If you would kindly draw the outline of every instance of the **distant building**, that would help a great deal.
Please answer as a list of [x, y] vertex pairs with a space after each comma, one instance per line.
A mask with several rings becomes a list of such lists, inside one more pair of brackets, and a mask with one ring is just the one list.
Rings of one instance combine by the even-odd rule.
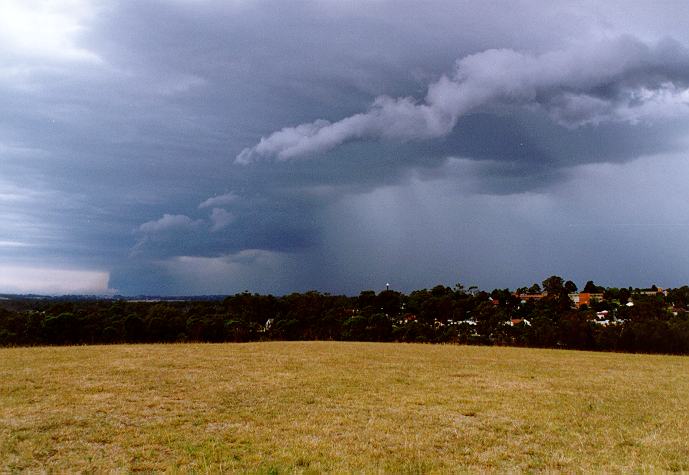
[[638, 294], [650, 296], [665, 295], [666, 295], [666, 290], [665, 292], [662, 288], [656, 287], [651, 287], [653, 288], [643, 289], [638, 290]]
[[535, 294], [527, 293], [519, 293], [515, 294], [522, 302], [533, 301], [537, 301], [542, 299], [546, 297], [547, 296], [547, 292], [543, 292], [541, 293], [533, 293]]
[[568, 295], [576, 307], [579, 308], [584, 305], [590, 306], [592, 303], [604, 301], [604, 293], [581, 292], [579, 293], [572, 293]]

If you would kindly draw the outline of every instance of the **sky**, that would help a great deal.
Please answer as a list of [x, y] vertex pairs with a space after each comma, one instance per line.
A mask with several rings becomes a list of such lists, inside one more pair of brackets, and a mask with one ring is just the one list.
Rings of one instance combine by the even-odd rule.
[[0, 0], [0, 293], [163, 295], [228, 294], [244, 291], [279, 294], [307, 290], [351, 294], [390, 287], [402, 291], [460, 283], [486, 289], [527, 286], [556, 274], [583, 286], [588, 279], [605, 286], [676, 287], [689, 283], [689, 118], [689, 4], [683, 1], [579, 1], [347, 0]]

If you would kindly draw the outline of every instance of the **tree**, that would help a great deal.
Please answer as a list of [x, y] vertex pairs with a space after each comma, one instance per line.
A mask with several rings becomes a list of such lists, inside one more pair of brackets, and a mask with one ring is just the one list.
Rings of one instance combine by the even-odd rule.
[[577, 292], [578, 289], [576, 285], [573, 281], [569, 280], [565, 282], [564, 286], [565, 290], [569, 293], [573, 293]]
[[55, 344], [61, 344], [78, 343], [78, 335], [79, 323], [77, 318], [72, 312], [64, 312], [56, 316], [48, 316], [44, 321], [44, 335], [47, 342]]
[[145, 335], [145, 325], [142, 319], [138, 315], [134, 314], [130, 314], [124, 321], [124, 326], [125, 334], [127, 341], [135, 342], [143, 340]]
[[376, 303], [376, 293], [372, 290], [366, 290], [360, 292], [358, 299], [358, 305], [360, 309], [368, 307], [375, 307]]
[[588, 293], [601, 293], [606, 289], [602, 288], [604, 287], [596, 286], [592, 280], [588, 280], [584, 288], [583, 292]]
[[386, 290], [381, 292], [380, 292], [376, 298], [376, 307], [385, 314], [392, 316], [397, 316], [400, 312], [402, 300], [402, 294], [392, 290]]
[[677, 307], [683, 308], [687, 308], [689, 305], [689, 287], [685, 285], [679, 288], [673, 289], [668, 292], [668, 301]]
[[558, 295], [565, 290], [563, 278], [553, 275], [544, 280], [542, 284], [544, 291], [548, 293], [549, 296], [554, 295]]
[[584, 349], [588, 349], [592, 347], [594, 342], [592, 329], [586, 312], [580, 312], [573, 310], [568, 312], [560, 319], [559, 326], [560, 335], [559, 340], [562, 345], [569, 348]]
[[564, 285], [564, 281], [561, 277], [553, 275], [542, 282], [544, 290], [547, 294], [547, 300], [556, 301], [561, 309], [565, 310], [569, 308], [571, 304], [568, 293]]
[[630, 290], [626, 288], [621, 288], [618, 294], [618, 298], [621, 304], [623, 305], [627, 303], [632, 294], [631, 290]]

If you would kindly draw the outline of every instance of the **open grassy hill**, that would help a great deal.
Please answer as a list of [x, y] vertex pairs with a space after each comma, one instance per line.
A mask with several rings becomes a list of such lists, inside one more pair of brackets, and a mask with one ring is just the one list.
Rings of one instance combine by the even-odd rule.
[[33, 469], [93, 471], [99, 469], [145, 470], [287, 472], [357, 471], [374, 472], [417, 472], [461, 470], [551, 469], [558, 470], [689, 470], [689, 358], [505, 348], [364, 343], [278, 342], [249, 344], [157, 345], [0, 349], [0, 472]]

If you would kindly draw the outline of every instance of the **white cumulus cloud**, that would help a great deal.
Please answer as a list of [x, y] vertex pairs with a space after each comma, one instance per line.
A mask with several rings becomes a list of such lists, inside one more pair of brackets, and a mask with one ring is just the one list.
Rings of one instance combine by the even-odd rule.
[[226, 206], [235, 203], [239, 198], [235, 193], [231, 192], [225, 194], [212, 197], [202, 202], [199, 206], [199, 208], [205, 208], [221, 206]]

